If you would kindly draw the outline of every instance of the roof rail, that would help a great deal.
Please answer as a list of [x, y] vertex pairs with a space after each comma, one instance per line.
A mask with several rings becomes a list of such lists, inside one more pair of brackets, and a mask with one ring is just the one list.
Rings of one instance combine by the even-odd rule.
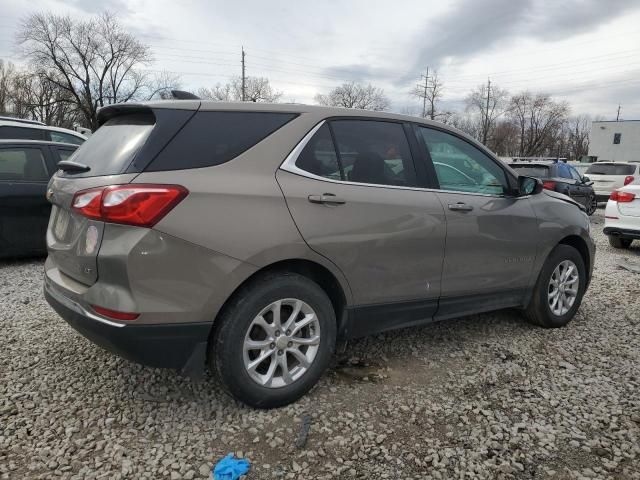
[[6, 116], [0, 116], [0, 120], [18, 122], [18, 123], [33, 124], [39, 125], [46, 126], [46, 124], [42, 122], [35, 120], [22, 119], [14, 117]]

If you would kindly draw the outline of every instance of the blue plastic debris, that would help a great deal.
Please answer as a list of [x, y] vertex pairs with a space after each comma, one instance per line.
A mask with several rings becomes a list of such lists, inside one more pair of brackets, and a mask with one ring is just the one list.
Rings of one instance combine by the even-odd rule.
[[248, 460], [244, 459], [236, 459], [232, 453], [230, 453], [216, 464], [212, 472], [214, 480], [236, 480], [241, 476], [246, 474], [250, 468], [250, 464]]

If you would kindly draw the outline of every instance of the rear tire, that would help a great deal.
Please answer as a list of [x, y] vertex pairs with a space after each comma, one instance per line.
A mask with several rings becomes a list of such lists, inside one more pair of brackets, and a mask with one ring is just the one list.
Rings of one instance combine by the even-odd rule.
[[266, 409], [284, 406], [299, 399], [315, 385], [330, 363], [335, 347], [337, 327], [335, 314], [331, 301], [321, 287], [306, 277], [293, 273], [268, 274], [251, 281], [237, 292], [218, 318], [209, 353], [210, 366], [230, 394], [242, 402], [254, 407]]
[[625, 249], [629, 248], [633, 240], [631, 239], [623, 238], [615, 236], [608, 236], [608, 239], [610, 244], [613, 248], [620, 249]]
[[574, 316], [579, 307], [586, 288], [587, 273], [584, 262], [579, 252], [573, 247], [561, 244], [555, 247], [549, 255], [541, 270], [530, 302], [525, 311], [526, 318], [532, 323], [547, 328], [556, 328], [565, 326]]
[[597, 199], [595, 195], [591, 196], [586, 207], [586, 212], [588, 216], [592, 216], [595, 212], [597, 209]]

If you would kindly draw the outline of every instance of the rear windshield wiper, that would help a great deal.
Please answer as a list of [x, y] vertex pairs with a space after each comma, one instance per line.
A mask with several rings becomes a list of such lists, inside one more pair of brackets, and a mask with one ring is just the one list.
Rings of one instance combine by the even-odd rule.
[[90, 167], [84, 164], [68, 160], [64, 160], [57, 163], [57, 166], [62, 170], [66, 172], [86, 172], [90, 170]]

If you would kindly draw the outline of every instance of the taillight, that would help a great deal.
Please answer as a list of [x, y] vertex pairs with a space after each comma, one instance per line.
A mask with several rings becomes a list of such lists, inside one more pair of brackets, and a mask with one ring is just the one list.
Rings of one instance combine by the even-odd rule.
[[556, 182], [552, 181], [543, 181], [543, 188], [549, 190], [555, 190], [556, 184]]
[[634, 194], [630, 192], [618, 191], [617, 190], [612, 192], [610, 196], [610, 200], [615, 201], [621, 203], [625, 203], [632, 202], [635, 198], [635, 194]]
[[117, 311], [94, 305], [91, 306], [95, 312], [101, 315], [112, 319], [129, 321], [137, 319], [140, 315], [137, 313], [133, 313]]
[[628, 176], [626, 176], [624, 180], [624, 184], [625, 186], [633, 182], [634, 180], [634, 176], [630, 175]]
[[152, 227], [189, 194], [187, 189], [178, 185], [169, 185], [129, 184], [97, 188], [81, 191], [75, 194], [72, 203], [73, 210], [89, 218], [100, 220], [106, 222], [139, 226], [144, 227]]

